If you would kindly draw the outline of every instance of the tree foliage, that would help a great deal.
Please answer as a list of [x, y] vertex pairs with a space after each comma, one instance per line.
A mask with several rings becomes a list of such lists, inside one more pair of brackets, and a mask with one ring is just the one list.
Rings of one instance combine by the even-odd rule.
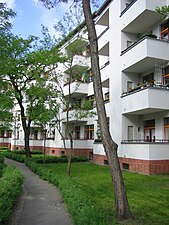
[[[54, 70], [57, 66], [57, 62], [63, 62], [65, 59], [59, 54], [57, 49], [51, 41], [47, 35], [39, 43], [37, 37], [31, 36], [25, 39], [16, 35], [14, 35], [10, 32], [1, 32], [0, 35], [0, 81], [2, 85], [1, 87], [4, 91], [8, 97], [12, 97], [19, 106], [20, 107], [22, 124], [25, 136], [25, 150], [28, 156], [30, 155], [29, 144], [29, 140], [30, 128], [32, 121], [39, 121], [43, 118], [42, 113], [43, 111], [43, 115], [47, 110], [47, 106], [46, 102], [51, 92], [47, 86], [46, 88], [46, 83], [48, 79], [48, 75], [49, 71]], [[34, 112], [39, 110], [39, 113]], [[8, 94], [10, 89], [10, 95]], [[47, 43], [47, 39], [49, 40]]]
[[165, 5], [167, 6], [157, 7], [156, 10], [162, 17], [164, 20], [167, 16], [168, 18], [169, 12], [169, 5]]
[[11, 29], [12, 25], [10, 21], [10, 19], [16, 16], [16, 13], [11, 9], [7, 8], [6, 4], [4, 3], [0, 3], [0, 33], [3, 33], [9, 31]]

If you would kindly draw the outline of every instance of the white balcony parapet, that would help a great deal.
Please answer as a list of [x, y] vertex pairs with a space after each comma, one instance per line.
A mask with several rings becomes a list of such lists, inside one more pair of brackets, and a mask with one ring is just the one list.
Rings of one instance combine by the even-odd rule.
[[[69, 116], [68, 114], [69, 120], [69, 122], [74, 122], [72, 121], [77, 122], [77, 121], [80, 122], [78, 121], [82, 122], [86, 122], [88, 121], [88, 117], [83, 117], [82, 115], [84, 111], [80, 109], [79, 110], [71, 109], [69, 111]], [[63, 120], [63, 122], [66, 121], [66, 109], [62, 114], [61, 116]]]
[[155, 64], [155, 60], [158, 60], [158, 63], [161, 63], [168, 62], [169, 56], [169, 44], [168, 40], [163, 40], [146, 36], [141, 39], [126, 49], [122, 51], [121, 55], [122, 59], [122, 71], [129, 72], [136, 72], [136, 73], [140, 72], [144, 72], [153, 68]]
[[90, 57], [88, 57], [81, 55], [75, 55], [73, 59], [73, 65], [86, 66], [90, 67]]
[[[122, 147], [124, 150], [121, 152], [123, 156], [125, 154], [125, 157], [130, 158], [140, 159], [145, 160], [168, 160], [169, 158], [169, 150], [168, 152], [169, 147], [169, 143], [157, 142], [143, 142], [145, 143], [137, 141], [139, 142], [135, 143], [129, 143], [122, 142]], [[125, 149], [125, 152], [124, 151]]]
[[165, 110], [169, 110], [169, 100], [168, 102], [169, 96], [169, 89], [165, 88], [149, 87], [145, 87], [147, 88], [140, 89], [140, 91], [133, 92], [133, 94], [127, 95], [122, 97], [122, 113], [125, 114], [146, 114], [161, 111]]
[[101, 34], [98, 35], [97, 39], [101, 38], [104, 34], [105, 33], [106, 33], [109, 28], [110, 27], [106, 27], [101, 33]]
[[[122, 25], [123, 23], [122, 31], [134, 33], [141, 33], [147, 30], [159, 21], [160, 21], [161, 17], [161, 15], [156, 12], [156, 8], [159, 7], [161, 7], [167, 5], [167, 1], [165, 0], [133, 0], [121, 13]], [[145, 23], [142, 21], [146, 21], [146, 23]]]
[[[88, 84], [86, 83], [84, 83], [80, 81], [75, 81], [71, 83], [70, 86], [70, 93], [72, 97], [75, 96], [80, 96], [87, 95], [88, 93]], [[64, 95], [67, 96], [69, 95], [69, 84], [65, 84], [65, 86], [63, 88]]]

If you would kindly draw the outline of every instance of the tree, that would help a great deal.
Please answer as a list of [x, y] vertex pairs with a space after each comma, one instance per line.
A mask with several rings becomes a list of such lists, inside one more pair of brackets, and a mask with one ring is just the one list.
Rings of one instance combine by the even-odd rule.
[[[13, 102], [13, 98], [7, 82], [1, 80], [0, 83], [0, 124], [0, 131], [2, 131], [4, 132], [11, 129], [12, 123], [12, 114]], [[10, 24], [10, 19], [16, 15], [12, 10], [6, 7], [6, 4], [2, 3], [0, 3], [0, 34], [4, 36], [8, 34], [9, 33], [12, 26], [11, 22]], [[0, 45], [2, 45], [3, 44], [0, 38]], [[1, 57], [3, 57], [2, 53], [1, 52]], [[4, 100], [5, 98], [5, 102]]]
[[[43, 41], [38, 46], [36, 37], [31, 36], [26, 39], [13, 35], [9, 30], [9, 24], [7, 23], [1, 28], [6, 27], [5, 33], [3, 28], [1, 33], [0, 31], [0, 53], [1, 51], [0, 60], [0, 80], [1, 84], [7, 84], [8, 88], [6, 94], [10, 91], [11, 95], [16, 101], [20, 108], [22, 125], [24, 132], [25, 150], [27, 158], [31, 155], [30, 152], [29, 143], [30, 127], [32, 122], [34, 118], [32, 116], [34, 110], [36, 110], [39, 105], [43, 105], [44, 98], [46, 98], [47, 91], [48, 90], [44, 88], [47, 78], [46, 74], [51, 70], [57, 67], [57, 62], [62, 61], [62, 57], [58, 53], [57, 48], [52, 46], [51, 48], [47, 50], [47, 47], [43, 45]], [[0, 87], [5, 91], [5, 85]], [[49, 66], [53, 64], [53, 67]]]
[[[98, 118], [99, 123], [101, 132], [101, 136], [106, 155], [107, 155], [110, 171], [113, 183], [114, 189], [115, 203], [117, 215], [118, 219], [128, 219], [132, 218], [129, 206], [126, 193], [123, 179], [117, 154], [118, 146], [113, 140], [109, 131], [107, 123], [107, 119], [106, 114], [103, 97], [102, 89], [100, 72], [99, 63], [98, 48], [97, 37], [92, 14], [90, 4], [90, 0], [82, 0], [83, 10], [86, 24], [88, 32], [90, 46], [91, 58], [91, 66], [93, 77], [93, 84], [96, 102]], [[58, 1], [56, 0], [39, 0], [49, 7], [54, 7]], [[60, 2], [68, 2], [68, 0], [60, 0]], [[76, 0], [75, 3], [80, 1]]]
[[5, 33], [9, 32], [12, 26], [12, 25], [10, 21], [10, 19], [16, 16], [16, 13], [11, 9], [7, 8], [6, 4], [4, 3], [0, 3], [0, 31], [1, 33]]
[[[31, 117], [33, 122], [34, 120], [34, 124], [39, 127], [43, 135], [43, 139], [44, 143], [43, 148], [44, 159], [44, 163], [45, 163], [46, 153], [46, 147], [47, 133], [50, 128], [54, 126], [53, 121], [55, 121], [56, 115], [57, 115], [58, 107], [59, 107], [57, 101], [57, 92], [54, 92], [56, 91], [52, 89], [52, 87], [47, 84], [45, 84], [43, 88], [39, 87], [41, 88], [33, 87], [35, 88], [33, 92], [31, 89], [31, 96], [37, 99], [37, 96], [39, 96], [39, 100], [37, 104], [32, 105], [32, 112]], [[38, 95], [37, 93], [38, 91]]]
[[[75, 40], [66, 47], [66, 55], [68, 59], [64, 65], [66, 71], [59, 74], [59, 73], [52, 71], [53, 77], [51, 81], [52, 89], [55, 90], [54, 93], [58, 93], [59, 102], [58, 103], [58, 107], [56, 107], [57, 112], [56, 113], [56, 117], [53, 123], [56, 127], [63, 141], [64, 149], [66, 153], [68, 160], [67, 169], [66, 173], [69, 177], [71, 173], [71, 163], [74, 147], [73, 147], [75, 127], [78, 125], [78, 121], [89, 116], [91, 117], [95, 115], [89, 106], [87, 100], [83, 97], [76, 96], [75, 92], [79, 89], [78, 88], [86, 82], [85, 76], [84, 76], [88, 68], [89, 67], [75, 64], [75, 59], [78, 54], [80, 54], [84, 61], [85, 57], [83, 55], [86, 44], [86, 41], [77, 36]], [[68, 148], [66, 140], [70, 141], [69, 142], [69, 146]], [[70, 118], [74, 118], [74, 122], [71, 122]], [[66, 116], [65, 117], [60, 117], [61, 114]], [[64, 125], [64, 130], [63, 127], [63, 123]], [[60, 108], [60, 110], [57, 109]]]

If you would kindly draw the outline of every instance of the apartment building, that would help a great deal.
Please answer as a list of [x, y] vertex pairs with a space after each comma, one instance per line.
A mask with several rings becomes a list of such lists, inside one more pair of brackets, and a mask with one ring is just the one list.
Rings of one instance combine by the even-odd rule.
[[[98, 38], [99, 54], [101, 77], [109, 128], [114, 141], [118, 144], [118, 153], [122, 169], [147, 174], [169, 173], [169, 102], [168, 98], [169, 94], [169, 19], [163, 20], [161, 16], [155, 11], [157, 6], [160, 7], [169, 4], [169, 0], [106, 0], [95, 15], [95, 21]], [[96, 163], [101, 164], [107, 164], [107, 160], [100, 137], [100, 132], [97, 117], [97, 113], [92, 117], [85, 117], [77, 120], [75, 116], [75, 110], [72, 103], [72, 108], [70, 109], [69, 120], [70, 126], [74, 126], [73, 135], [74, 154], [87, 156]], [[63, 88], [65, 95], [71, 89], [72, 102], [77, 103], [81, 105], [85, 99], [89, 99], [93, 106], [93, 110], [96, 111], [95, 106], [92, 78], [90, 74], [90, 53], [88, 47], [87, 33], [82, 28], [81, 33], [86, 43], [82, 51], [74, 57], [73, 65], [82, 77], [87, 74], [87, 79], [73, 80], [69, 88], [67, 84], [63, 82]], [[55, 155], [65, 154], [62, 138], [57, 131], [53, 129], [48, 131], [46, 143], [46, 147], [48, 154]], [[15, 128], [12, 137], [6, 131], [6, 145], [11, 144], [11, 148], [23, 148], [23, 133], [20, 124], [15, 120]], [[36, 127], [32, 127], [30, 145], [32, 149], [43, 149], [43, 134]], [[62, 46], [61, 50], [64, 51], [70, 43], [77, 41], [78, 34]], [[64, 120], [65, 116], [64, 109], [61, 113], [62, 120], [62, 130], [66, 136], [66, 128]], [[68, 72], [61, 66], [65, 74]], [[69, 149], [69, 141], [66, 141]], [[20, 112], [16, 111], [17, 117]], [[2, 143], [2, 134], [1, 136], [1, 145]]]

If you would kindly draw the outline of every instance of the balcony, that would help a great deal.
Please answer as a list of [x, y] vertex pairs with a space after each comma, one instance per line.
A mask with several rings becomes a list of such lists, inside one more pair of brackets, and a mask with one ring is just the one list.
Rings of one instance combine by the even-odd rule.
[[107, 29], [98, 40], [99, 52], [100, 55], [104, 55], [107, 54], [105, 55], [109, 54], [106, 52], [110, 51], [108, 50], [110, 37], [111, 37], [110, 33], [110, 29]]
[[[155, 10], [157, 6], [161, 7], [162, 6], [167, 5], [167, 4], [166, 0], [141, 0], [143, 1], [137, 0], [133, 0], [121, 13], [122, 25], [123, 23], [122, 31], [133, 33], [141, 33], [147, 30], [155, 24], [159, 22], [161, 20], [161, 16]], [[146, 21], [146, 23], [142, 22], [145, 21]]]
[[66, 123], [67, 113], [68, 111], [68, 120], [67, 122], [74, 123], [74, 122], [77, 123], [77, 121], [80, 122], [84, 122], [85, 124], [88, 120], [90, 116], [91, 118], [90, 112], [95, 113], [96, 110], [94, 109], [95, 110], [86, 111], [88, 110], [83, 110], [83, 108], [76, 109], [72, 107], [70, 108], [67, 110], [68, 109], [64, 109], [61, 115], [61, 120], [62, 118], [64, 123], [65, 121]]
[[79, 65], [77, 66], [82, 66], [85, 67], [83, 66], [90, 67], [90, 57], [87, 57], [83, 55], [75, 55], [73, 58], [73, 66]]
[[104, 49], [104, 46], [108, 43], [109, 43], [110, 38], [111, 37], [110, 32], [110, 31], [109, 27], [105, 28], [98, 36], [98, 40], [99, 52], [103, 47]]
[[108, 78], [109, 80], [111, 68], [110, 67], [110, 61], [108, 61], [106, 62], [105, 63], [101, 65], [100, 69], [101, 75], [101, 81], [103, 82], [107, 80]]
[[130, 141], [124, 140], [120, 143], [122, 143], [122, 155], [125, 154], [125, 157], [129, 158], [133, 158], [147, 160], [164, 160], [169, 159], [169, 150], [168, 152], [169, 146], [169, 140], [166, 140], [158, 139], [154, 142], [146, 142], [143, 140], [136, 140]]
[[[98, 18], [96, 22], [96, 25], [107, 26], [109, 26], [109, 8], [105, 13]], [[99, 16], [99, 12], [97, 12], [98, 14]]]
[[[89, 149], [87, 150], [92, 150], [93, 148], [93, 139], [88, 140], [90, 139], [79, 138], [81, 139], [75, 139], [73, 140], [74, 144], [73, 142], [74, 146], [74, 149], [79, 149], [79, 152], [81, 148], [83, 152], [84, 148], [85, 150]], [[70, 148], [70, 141], [68, 140], [66, 140], [66, 144], [67, 148]]]
[[142, 114], [146, 114], [153, 113], [165, 110], [169, 110], [169, 100], [168, 102], [169, 96], [169, 91], [168, 87], [160, 87], [156, 86], [154, 87], [145, 87], [141, 89], [136, 90], [126, 95], [123, 95], [122, 98], [122, 114], [133, 114], [137, 115]]
[[162, 64], [168, 61], [169, 57], [169, 44], [168, 40], [162, 40], [146, 36], [141, 39], [123, 51], [122, 52], [121, 56], [121, 60], [123, 63], [122, 67], [122, 71], [127, 72], [128, 72], [139, 73], [137, 72], [143, 73], [154, 68], [156, 62], [157, 63]]
[[[80, 81], [75, 81], [69, 84], [65, 84], [63, 88], [63, 92], [65, 96], [68, 96], [70, 94], [72, 98], [73, 97], [80, 97], [84, 96], [88, 94], [88, 84], [84, 82]], [[69, 86], [70, 84], [70, 88]], [[70, 93], [69, 92], [70, 89]]]

